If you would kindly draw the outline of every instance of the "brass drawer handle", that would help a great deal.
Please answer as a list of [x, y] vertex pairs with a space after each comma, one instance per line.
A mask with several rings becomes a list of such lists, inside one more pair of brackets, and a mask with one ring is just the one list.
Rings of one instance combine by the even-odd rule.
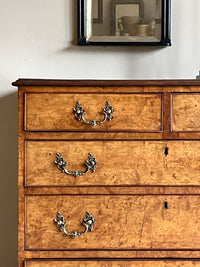
[[83, 108], [81, 104], [78, 102], [73, 110], [75, 115], [75, 117], [79, 122], [82, 119], [84, 123], [89, 124], [93, 124], [91, 125], [95, 127], [96, 125], [104, 123], [106, 120], [111, 121], [113, 117], [112, 115], [114, 112], [114, 110], [112, 106], [107, 100], [105, 108], [102, 111], [102, 112], [104, 115], [104, 119], [101, 121], [96, 120], [88, 121], [84, 118], [84, 116], [86, 112]]
[[81, 232], [76, 231], [72, 232], [67, 232], [67, 230], [65, 228], [67, 224], [63, 216], [60, 212], [57, 212], [57, 217], [58, 218], [54, 219], [54, 223], [55, 222], [57, 227], [60, 231], [65, 233], [66, 235], [75, 237], [75, 238], [81, 235], [83, 235], [87, 233], [88, 231], [92, 231], [93, 229], [93, 225], [95, 222], [94, 217], [88, 212], [86, 212], [86, 217], [84, 218], [82, 223], [85, 227], [85, 231]]
[[97, 164], [97, 162], [94, 156], [90, 153], [88, 155], [88, 160], [85, 161], [85, 164], [87, 168], [86, 171], [73, 171], [71, 172], [66, 169], [66, 167], [68, 164], [68, 162], [66, 162], [63, 156], [59, 153], [56, 154], [57, 161], [56, 159], [55, 163], [60, 171], [63, 172], [64, 172], [69, 175], [73, 175], [76, 178], [81, 175], [84, 175], [88, 173], [90, 169], [93, 172], [95, 172], [96, 168], [95, 167]]

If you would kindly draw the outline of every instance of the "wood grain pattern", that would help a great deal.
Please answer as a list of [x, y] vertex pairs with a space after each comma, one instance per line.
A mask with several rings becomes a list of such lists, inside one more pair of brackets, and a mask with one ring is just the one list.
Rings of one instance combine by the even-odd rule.
[[[200, 210], [199, 206], [200, 200], [200, 196], [125, 196], [109, 196], [59, 195], [53, 196], [26, 196], [26, 229], [25, 233], [26, 237], [26, 248], [30, 250], [87, 250], [91, 249], [106, 250], [118, 250], [163, 249], [200, 249]], [[84, 227], [81, 224], [87, 210], [94, 216], [96, 221], [93, 231], [77, 238], [70, 238], [58, 230], [53, 219], [56, 218], [57, 211], [61, 212], [68, 224], [67, 227], [68, 231], [83, 231]], [[168, 202], [168, 210], [163, 206], [166, 201]]]
[[54, 260], [50, 261], [51, 260], [32, 260], [30, 261], [26, 261], [25, 267], [53, 267], [57, 266], [62, 267], [111, 267], [162, 267], [185, 267], [194, 266], [199, 267], [200, 265], [200, 261], [198, 260], [145, 260], [90, 260], [74, 261], [66, 260], [62, 260], [58, 261]]
[[172, 94], [172, 131], [200, 131], [200, 94], [198, 93], [196, 93], [191, 94]]
[[18, 267], [22, 267], [22, 263], [24, 258], [24, 229], [24, 225], [25, 217], [24, 213], [25, 209], [24, 204], [24, 182], [23, 184], [24, 178], [24, 171], [25, 167], [24, 164], [25, 164], [24, 160], [25, 154], [24, 156], [25, 151], [24, 146], [24, 142], [23, 121], [23, 111], [24, 113], [23, 104], [24, 104], [23, 99], [23, 90], [19, 90], [21, 91], [18, 91]]
[[126, 86], [159, 86], [176, 86], [180, 87], [182, 86], [186, 87], [191, 86], [200, 86], [200, 82], [199, 80], [191, 79], [186, 79], [160, 80], [76, 80], [52, 79], [19, 79], [11, 84], [14, 86], [24, 86], [28, 87], [33, 86], [40, 86], [38, 87], [47, 86], [53, 87], [58, 86], [60, 87], [65, 86], [71, 86], [69, 87], [77, 86], [81, 87], [86, 86], [90, 86], [94, 87], [101, 86], [121, 86], [119, 87]]
[[[130, 141], [93, 141], [26, 141], [26, 186], [86, 186], [91, 185], [95, 186], [138, 185], [200, 185], [200, 145], [199, 141]], [[90, 172], [86, 175], [75, 178], [60, 171], [55, 164], [56, 156], [57, 151], [63, 156], [68, 163], [66, 168], [70, 171], [74, 171], [79, 170], [84, 171], [87, 167], [83, 164], [88, 158], [88, 153], [92, 153], [98, 162], [95, 173]], [[165, 147], [169, 153], [165, 156]]]
[[[115, 139], [116, 140], [156, 140], [154, 139], [161, 140], [159, 139], [170, 140], [178, 139], [185, 140], [195, 140], [200, 139], [200, 132], [170, 132], [169, 129], [169, 125], [168, 128], [168, 132], [167, 130], [163, 132], [157, 133], [150, 133], [128, 132], [79, 132], [78, 134], [78, 139], [86, 140], [90, 139], [91, 140], [103, 140], [101, 139], [111, 140]], [[24, 132], [24, 135], [25, 139], [30, 140], [36, 139], [37, 140], [59, 140], [57, 139], [64, 140], [76, 140], [77, 138], [77, 134], [73, 132]]]
[[166, 84], [160, 83], [148, 84], [144, 84], [142, 80], [141, 83], [133, 84], [126, 84], [121, 83], [112, 85], [108, 83], [106, 84], [102, 83], [98, 84], [92, 83], [94, 84], [78, 84], [70, 85], [69, 83], [63, 86], [57, 85], [56, 84], [52, 85], [44, 84], [40, 86], [38, 85], [19, 86], [19, 91], [23, 91], [27, 93], [74, 93], [103, 93], [140, 93], [163, 93], [167, 92], [172, 93], [190, 93], [195, 92], [195, 93], [199, 92], [200, 82], [195, 80], [192, 85], [192, 81], [187, 85], [180, 81], [180, 85], [172, 83], [170, 87], [170, 80], [168, 85]]
[[[38, 259], [26, 261], [25, 266], [36, 267], [67, 266], [72, 263], [68, 259], [74, 259], [73, 266], [91, 266], [124, 266], [157, 266], [161, 267], [182, 266], [199, 266], [200, 253], [199, 216], [200, 189], [199, 184], [199, 141], [200, 137], [199, 108], [200, 80], [157, 80], [129, 81], [49, 80], [21, 79], [12, 84], [19, 87], [19, 224], [18, 267], [24, 267], [24, 259]], [[87, 119], [102, 119], [101, 111], [105, 104], [106, 96], [115, 109], [114, 118], [111, 122], [106, 122], [101, 129], [89, 129], [70, 118], [76, 99], [70, 96], [84, 97], [78, 99], [85, 108]], [[87, 151], [85, 144], [89, 145], [98, 162], [96, 173], [76, 179], [62, 174], [54, 165], [54, 153], [60, 151], [69, 163], [69, 170], [84, 169], [83, 163], [87, 158]], [[66, 219], [70, 230], [82, 230], [81, 223], [87, 209], [95, 216], [94, 231], [75, 239], [70, 239], [58, 231], [53, 221], [59, 208]], [[165, 156], [163, 150], [166, 145], [170, 152]], [[168, 201], [168, 209], [164, 209], [164, 201]], [[24, 115], [26, 115], [27, 129], [26, 128]], [[24, 178], [28, 187], [24, 187]], [[100, 163], [106, 158], [108, 162]], [[27, 101], [25, 106], [24, 95]], [[65, 140], [75, 140], [70, 142]]]
[[[49, 94], [47, 93], [37, 94], [26, 94], [26, 130], [31, 131], [73, 131], [121, 131], [158, 132], [162, 130], [161, 119], [162, 121], [162, 99], [161, 94], [130, 94], [126, 95], [120, 94], [60, 94]], [[78, 100], [86, 112], [85, 118], [88, 120], [98, 120], [102, 121], [104, 117], [101, 113], [105, 106], [106, 100], [110, 102], [114, 109], [113, 119], [95, 127], [85, 124], [81, 121], [77, 121], [74, 115], [73, 110]]]
[[[135, 250], [128, 251], [122, 250], [110, 251], [100, 250], [102, 251], [96, 250], [92, 250], [68, 251], [64, 250], [58, 251], [33, 251], [26, 250], [24, 253], [24, 258], [29, 259], [72, 259], [110, 259], [147, 259], [145, 260], [153, 259], [157, 260], [158, 259], [185, 259], [196, 260], [200, 259], [200, 250], [154, 250], [156, 251], [150, 250]], [[24, 265], [19, 265], [22, 266], [24, 267]]]
[[66, 194], [75, 195], [79, 194], [88, 195], [136, 195], [191, 195], [200, 195], [200, 188], [198, 185], [196, 186], [148, 186], [140, 185], [142, 186], [94, 186], [76, 186], [50, 187], [47, 186], [43, 187], [25, 187], [25, 194], [30, 195], [44, 195], [61, 194], [68, 195]]

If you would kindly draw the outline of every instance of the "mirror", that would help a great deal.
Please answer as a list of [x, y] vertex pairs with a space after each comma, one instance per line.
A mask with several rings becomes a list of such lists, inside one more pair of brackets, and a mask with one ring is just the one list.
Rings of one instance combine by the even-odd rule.
[[110, 45], [108, 44], [145, 45], [171, 45], [170, 38], [170, 0], [79, 0], [79, 44], [103, 44]]

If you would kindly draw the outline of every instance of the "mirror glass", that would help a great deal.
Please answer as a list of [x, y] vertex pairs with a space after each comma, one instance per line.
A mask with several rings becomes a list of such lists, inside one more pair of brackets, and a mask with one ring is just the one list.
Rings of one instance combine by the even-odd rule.
[[162, 0], [87, 0], [86, 29], [86, 40], [92, 42], [161, 42], [162, 32]]

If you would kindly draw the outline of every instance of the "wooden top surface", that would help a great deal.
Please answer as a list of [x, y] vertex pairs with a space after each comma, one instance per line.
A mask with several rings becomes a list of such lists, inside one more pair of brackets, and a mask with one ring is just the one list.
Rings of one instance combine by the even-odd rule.
[[78, 80], [46, 79], [19, 79], [12, 83], [13, 86], [96, 86], [128, 86], [176, 86], [182, 86], [180, 85], [190, 86], [194, 85], [195, 86], [200, 86], [200, 80], [190, 79], [159, 80]]

